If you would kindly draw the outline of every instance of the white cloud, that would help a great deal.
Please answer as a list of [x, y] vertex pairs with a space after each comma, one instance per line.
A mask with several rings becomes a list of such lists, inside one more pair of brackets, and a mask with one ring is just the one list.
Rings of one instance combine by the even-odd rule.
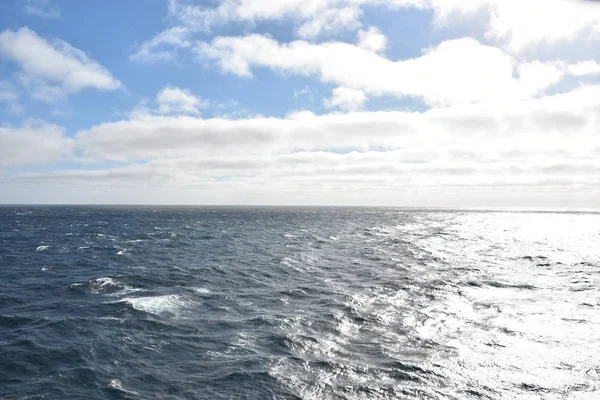
[[95, 61], [90, 59], [84, 52], [63, 41], [57, 40], [50, 42], [38, 35], [28, 28], [22, 28], [16, 31], [6, 30], [0, 33], [0, 57], [12, 60], [20, 66], [20, 81], [24, 84], [38, 90], [39, 97], [49, 99], [48, 93], [60, 90], [66, 94], [74, 93], [87, 88], [93, 88], [103, 90], [112, 90], [120, 87], [121, 83], [113, 77], [109, 71]]
[[216, 61], [223, 72], [250, 77], [253, 67], [264, 67], [306, 76], [316, 75], [324, 82], [336, 84], [347, 88], [364, 91], [369, 96], [389, 95], [399, 97], [418, 97], [429, 105], [440, 106], [476, 102], [492, 99], [497, 102], [536, 96], [542, 94], [544, 90], [556, 83], [562, 74], [554, 64], [531, 63], [520, 66], [520, 76], [516, 77], [517, 60], [497, 47], [484, 45], [471, 38], [448, 40], [424, 52], [422, 56], [413, 59], [394, 61], [355, 45], [341, 42], [329, 42], [318, 44], [301, 41], [283, 44], [265, 36], [254, 34], [242, 37], [216, 37], [209, 43], [201, 42], [196, 49], [199, 57]]
[[72, 139], [66, 137], [62, 128], [56, 125], [48, 124], [42, 121], [28, 120], [19, 128], [0, 127], [0, 168], [11, 167], [17, 167], [48, 164], [58, 161], [70, 155], [73, 149], [73, 143]]
[[297, 30], [297, 35], [303, 38], [315, 38], [322, 34], [342, 31], [348, 29], [356, 29], [360, 26], [359, 19], [362, 13], [360, 8], [356, 4], [343, 7], [335, 8], [328, 8], [314, 15], [300, 26]]
[[540, 44], [569, 43], [581, 38], [592, 37], [600, 35], [600, 7], [592, 1], [570, 0], [530, 0], [526, 2], [518, 1], [506, 1], [494, 0], [492, 5], [491, 18], [488, 34], [493, 37], [507, 41], [510, 48], [515, 51], [521, 51], [531, 46]]
[[[223, 0], [213, 7], [202, 6], [183, 2], [179, 0], [169, 0], [169, 19], [174, 22], [174, 26], [160, 33], [152, 39], [142, 44], [132, 59], [146, 61], [171, 60], [179, 48], [190, 48], [189, 39], [196, 32], [210, 32], [213, 28], [234, 23], [254, 24], [263, 21], [289, 20], [295, 23], [297, 36], [304, 39], [314, 39], [323, 34], [336, 35], [343, 31], [361, 29], [364, 8], [376, 6], [391, 9], [412, 8], [432, 10], [437, 26], [464, 25], [471, 29], [478, 20], [485, 31], [486, 38], [498, 43], [512, 53], [520, 53], [540, 45], [550, 47], [557, 44], [573, 43], [583, 40], [597, 41], [600, 37], [600, 6], [596, 1], [576, 0], [529, 0], [525, 2], [514, 0], [291, 0], [268, 1], [260, 0]], [[381, 47], [382, 37], [370, 37], [374, 40], [369, 46]]]
[[[132, 163], [123, 167], [88, 171], [81, 170], [26, 173], [0, 179], [5, 190], [0, 198], [5, 199], [20, 191], [47, 188], [57, 201], [93, 201], [94, 197], [103, 201], [139, 203], [140, 198], [159, 203], [366, 204], [475, 205], [503, 204], [540, 206], [540, 202], [590, 206], [600, 201], [600, 137], [596, 134], [600, 128], [600, 86], [587, 85], [569, 92], [536, 99], [518, 100], [501, 108], [492, 103], [466, 104], [417, 112], [366, 112], [338, 113], [318, 116], [309, 112], [296, 112], [284, 118], [206, 119], [189, 116], [134, 115], [128, 120], [101, 124], [78, 133], [72, 142], [63, 136], [61, 128], [44, 126], [45, 136], [29, 127], [2, 130], [1, 159], [11, 165], [25, 165], [43, 160], [55, 160], [72, 153], [73, 145], [83, 161], [90, 163], [113, 161]], [[43, 138], [54, 144], [43, 143]]]
[[561, 80], [565, 73], [562, 66], [557, 63], [545, 63], [538, 61], [533, 61], [535, 62], [524, 63], [518, 66], [519, 80], [525, 93], [529, 93], [534, 94], [541, 93], [549, 87], [557, 83]]
[[190, 34], [188, 29], [182, 26], [178, 26], [166, 30], [158, 34], [152, 39], [141, 44], [135, 53], [130, 56], [130, 60], [141, 62], [155, 62], [171, 60], [175, 58], [177, 49], [191, 47], [191, 42], [187, 39]]
[[182, 25], [196, 31], [209, 31], [212, 27], [237, 22], [253, 22], [284, 19], [291, 19], [297, 21], [297, 34], [302, 37], [315, 37], [321, 33], [336, 31], [342, 29], [354, 29], [360, 26], [359, 19], [362, 13], [360, 5], [369, 1], [361, 0], [283, 0], [275, 1], [253, 0], [224, 0], [216, 7], [206, 7], [188, 4], [184, 4], [177, 0], [170, 0], [170, 15], [179, 20]]
[[157, 94], [156, 99], [158, 106], [157, 112], [161, 114], [191, 114], [196, 115], [200, 114], [200, 108], [204, 108], [208, 106], [208, 101], [202, 99], [194, 95], [187, 89], [183, 89], [176, 87], [165, 87]]
[[[306, 39], [315, 39], [323, 34], [335, 35], [341, 32], [357, 30], [362, 26], [361, 20], [364, 5], [373, 5], [395, 7], [410, 5], [421, 5], [420, 0], [280, 0], [276, 1], [254, 0], [221, 0], [215, 7], [197, 5], [179, 0], [169, 0], [169, 19], [174, 25], [159, 33], [153, 38], [142, 43], [130, 59], [137, 61], [165, 61], [174, 59], [178, 49], [186, 49], [190, 47], [190, 37], [199, 32], [208, 33], [215, 28], [234, 23], [250, 25], [266, 21], [288, 20], [294, 24], [297, 36]], [[382, 36], [372, 36], [368, 39], [372, 40], [371, 46], [381, 47]], [[365, 34], [373, 34], [370, 27]]]
[[600, 140], [596, 133], [600, 126], [600, 117], [597, 112], [600, 101], [600, 86], [585, 86], [568, 93], [537, 99], [517, 101], [500, 109], [492, 103], [433, 109], [425, 112], [361, 112], [318, 116], [308, 112], [294, 113], [285, 118], [269, 118], [261, 117], [233, 120], [217, 118], [207, 119], [189, 117], [139, 116], [134, 119], [99, 125], [76, 134], [76, 142], [85, 160], [92, 161], [121, 161], [150, 160], [165, 157], [190, 157], [256, 155], [274, 155], [302, 151], [318, 151], [334, 149], [344, 152], [353, 150], [366, 151], [377, 149], [400, 150], [413, 154], [412, 159], [421, 162], [430, 162], [446, 158], [453, 151], [475, 160], [502, 161], [505, 154], [516, 151], [532, 160], [536, 154], [549, 155], [562, 152], [573, 157], [591, 156], [591, 152], [600, 150]]
[[587, 61], [579, 62], [568, 66], [569, 73], [575, 76], [596, 75], [600, 74], [600, 63], [593, 60], [589, 60]]
[[563, 43], [571, 43], [584, 39], [596, 40], [600, 39], [600, 5], [594, 1], [582, 0], [530, 0], [526, 1], [508, 0], [419, 0], [411, 2], [404, 2], [404, 6], [433, 9], [438, 26], [468, 24], [473, 24], [473, 18], [483, 18], [487, 37], [505, 44], [512, 52], [520, 52], [541, 45], [553, 45]]
[[56, 6], [52, 5], [49, 0], [26, 0], [23, 7], [23, 10], [26, 14], [48, 19], [60, 17], [60, 9]]
[[387, 37], [380, 32], [376, 27], [371, 27], [367, 30], [360, 30], [358, 33], [358, 39], [359, 41], [358, 46], [363, 49], [375, 52], [380, 52], [386, 49], [387, 43]]
[[361, 90], [352, 89], [341, 87], [334, 89], [332, 93], [332, 98], [324, 100], [324, 105], [329, 108], [339, 107], [345, 110], [352, 111], [358, 110], [363, 106], [367, 99], [365, 93]]
[[129, 114], [130, 118], [145, 117], [155, 115], [191, 115], [200, 116], [200, 110], [209, 106], [209, 101], [193, 94], [189, 89], [183, 89], [178, 87], [166, 86], [158, 92], [153, 102], [147, 98], [142, 99]]

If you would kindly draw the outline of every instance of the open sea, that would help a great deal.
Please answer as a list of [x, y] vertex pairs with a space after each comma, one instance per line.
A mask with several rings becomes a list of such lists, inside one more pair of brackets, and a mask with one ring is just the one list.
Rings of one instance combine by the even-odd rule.
[[268, 208], [1, 206], [0, 211], [0, 399], [544, 399], [600, 399], [600, 213], [517, 212], [364, 208]]

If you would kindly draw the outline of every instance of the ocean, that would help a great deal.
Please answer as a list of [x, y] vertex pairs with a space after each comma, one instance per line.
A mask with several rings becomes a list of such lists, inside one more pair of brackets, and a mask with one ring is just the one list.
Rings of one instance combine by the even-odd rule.
[[600, 396], [600, 213], [586, 212], [473, 211], [390, 208], [164, 207], [0, 206], [0, 399], [596, 399]]

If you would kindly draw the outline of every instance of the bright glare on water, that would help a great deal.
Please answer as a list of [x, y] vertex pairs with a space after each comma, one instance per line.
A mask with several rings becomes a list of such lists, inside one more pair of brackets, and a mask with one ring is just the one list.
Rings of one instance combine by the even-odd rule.
[[183, 208], [1, 207], [0, 212], [0, 397], [23, 399], [95, 399], [116, 398], [211, 399], [600, 399], [600, 214], [344, 208]]

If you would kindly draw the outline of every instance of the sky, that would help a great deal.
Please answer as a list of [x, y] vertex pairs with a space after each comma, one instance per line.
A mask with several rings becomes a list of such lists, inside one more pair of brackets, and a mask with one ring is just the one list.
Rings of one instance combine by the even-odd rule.
[[600, 2], [587, 0], [218, 0], [206, 1], [178, 0], [80, 2], [52, 0], [0, 1], [0, 203], [67, 204], [348, 205], [439, 207], [600, 208]]

